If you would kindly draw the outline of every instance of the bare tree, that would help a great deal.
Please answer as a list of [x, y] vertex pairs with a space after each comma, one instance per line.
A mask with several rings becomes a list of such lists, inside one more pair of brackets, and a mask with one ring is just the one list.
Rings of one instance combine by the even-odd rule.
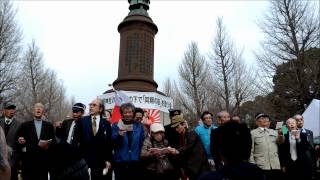
[[42, 97], [37, 97], [41, 94], [37, 93], [42, 90], [43, 85], [44, 81], [44, 76], [45, 72], [42, 58], [42, 54], [39, 51], [38, 46], [37, 48], [34, 41], [29, 46], [22, 59], [22, 63], [21, 68], [22, 69], [17, 89], [17, 98], [19, 106], [17, 107], [21, 107], [21, 115], [25, 115], [27, 117], [32, 117], [32, 109], [30, 108], [34, 103], [39, 102]]
[[174, 91], [172, 83], [170, 78], [168, 78], [170, 77], [166, 78], [163, 84], [163, 88], [162, 92], [167, 96], [170, 97], [174, 97]]
[[267, 39], [263, 43], [267, 45], [263, 48], [277, 58], [269, 59], [261, 58], [268, 61], [261, 62], [265, 64], [269, 67], [273, 67], [278, 64], [283, 62], [287, 62], [294, 59], [298, 59], [302, 58], [306, 50], [312, 47], [316, 47], [320, 45], [319, 42], [319, 15], [316, 10], [310, 7], [311, 4], [307, 1], [301, 0], [270, 0], [271, 4], [270, 8], [267, 14], [265, 14], [265, 18], [261, 21], [259, 25], [265, 34]]
[[230, 111], [230, 98], [231, 94], [230, 90], [231, 86], [231, 77], [232, 79], [235, 64], [234, 53], [234, 48], [233, 43], [230, 38], [223, 23], [223, 18], [219, 17], [216, 22], [217, 26], [217, 33], [215, 37], [213, 42], [211, 43], [212, 49], [212, 50], [209, 55], [209, 57], [212, 61], [213, 62], [213, 66], [214, 76], [215, 76], [218, 88], [216, 92], [216, 93], [220, 94], [223, 99], [225, 103], [225, 108]]
[[289, 62], [295, 73], [295, 77], [296, 81], [293, 85], [298, 88], [299, 97], [296, 99], [302, 103], [300, 103], [301, 107], [309, 101], [306, 95], [307, 84], [305, 84], [304, 78], [304, 70], [307, 65], [306, 64], [305, 56], [307, 51], [312, 48], [319, 47], [320, 43], [319, 9], [319, 5], [315, 5], [316, 2], [300, 0], [270, 0], [270, 8], [263, 19], [258, 23], [267, 38], [262, 43], [262, 47], [260, 52], [256, 52], [257, 59], [261, 67], [261, 70], [265, 72], [262, 76], [269, 81], [269, 89], [267, 86], [267, 90], [272, 90], [272, 79], [277, 69], [278, 65]]
[[163, 84], [163, 87], [162, 92], [167, 96], [172, 98], [173, 100], [173, 107], [176, 108], [181, 108], [181, 106], [178, 96], [179, 91], [175, 81], [171, 81], [170, 77], [166, 78]]
[[234, 74], [232, 78], [232, 85], [231, 89], [232, 95], [232, 109], [230, 112], [234, 114], [240, 115], [240, 105], [245, 101], [249, 100], [254, 99], [255, 96], [259, 94], [259, 92], [257, 89], [257, 84], [255, 79], [256, 75], [256, 73], [248, 68], [242, 60], [240, 55], [235, 63]]
[[65, 118], [70, 108], [70, 104], [66, 99], [65, 93], [65, 89], [62, 83], [57, 80], [57, 74], [52, 70], [44, 68], [42, 54], [37, 46], [36, 46], [34, 41], [29, 46], [23, 57], [21, 77], [17, 85], [17, 89], [16, 100], [18, 103], [18, 107], [21, 107], [19, 115], [27, 119], [32, 117], [32, 107], [36, 102], [40, 102], [44, 104], [47, 118], [52, 121], [56, 121]]
[[11, 95], [15, 87], [16, 83], [18, 69], [18, 65], [19, 57], [21, 50], [20, 46], [21, 36], [15, 17], [15, 12], [9, 0], [1, 0], [0, 3], [0, 102], [1, 104], [1, 99], [6, 98]]
[[[209, 54], [209, 58], [211, 59], [213, 72], [214, 81], [215, 86], [212, 87], [212, 91], [217, 95], [210, 96], [215, 99], [216, 104], [214, 109], [219, 109], [217, 110], [225, 109], [232, 113], [240, 114], [240, 107], [241, 103], [247, 100], [254, 98], [257, 92], [256, 85], [252, 70], [249, 70], [245, 64], [242, 59], [242, 54], [243, 50], [238, 50], [229, 35], [221, 17], [219, 17], [216, 22], [217, 28], [217, 32], [215, 37], [211, 44], [212, 48]], [[220, 97], [223, 100], [219, 100]]]
[[199, 118], [202, 112], [205, 108], [205, 104], [207, 93], [206, 85], [210, 77], [209, 67], [204, 57], [200, 54], [197, 43], [193, 42], [189, 46], [186, 52], [185, 51], [184, 58], [182, 63], [179, 67], [180, 87], [177, 91], [177, 96], [181, 104], [190, 114], [192, 118]]

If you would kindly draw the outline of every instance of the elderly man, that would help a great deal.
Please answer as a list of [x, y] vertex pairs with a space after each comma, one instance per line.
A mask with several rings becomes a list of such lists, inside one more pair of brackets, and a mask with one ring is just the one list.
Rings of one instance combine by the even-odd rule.
[[218, 152], [217, 136], [218, 130], [219, 132], [219, 127], [220, 127], [227, 122], [231, 121], [230, 120], [230, 114], [226, 111], [222, 111], [217, 114], [217, 122], [218, 128], [212, 129], [210, 136], [210, 148], [211, 154], [213, 158], [216, 170], [222, 167], [223, 165], [222, 161]]
[[19, 161], [21, 160], [20, 153], [18, 152], [17, 145], [17, 134], [19, 129], [21, 125], [21, 123], [15, 119], [16, 107], [15, 103], [9, 102], [5, 102], [4, 105], [3, 117], [1, 118], [0, 119], [0, 126], [4, 129], [6, 140], [7, 145], [8, 145], [11, 156], [10, 155], [11, 175], [11, 180], [17, 180], [18, 168]]
[[22, 124], [18, 134], [19, 138], [18, 139], [19, 144], [22, 146], [23, 155], [22, 160], [22, 174], [23, 180], [48, 180], [48, 174], [51, 163], [50, 159], [51, 155], [51, 151], [52, 147], [55, 143], [54, 129], [52, 124], [48, 121], [44, 121], [44, 105], [40, 103], [35, 103], [33, 110], [33, 118], [31, 121], [27, 121]]
[[74, 139], [77, 143], [84, 158], [88, 165], [91, 170], [91, 180], [111, 179], [111, 175], [107, 175], [107, 177], [104, 177], [106, 170], [111, 168], [112, 153], [111, 132], [111, 127], [110, 123], [103, 118], [104, 114], [104, 105], [100, 99], [94, 99], [89, 105], [89, 109], [90, 115], [82, 117], [82, 118], [76, 126], [75, 135]]
[[141, 172], [140, 165], [140, 155], [145, 135], [144, 134], [144, 129], [141, 123], [134, 120], [134, 116], [135, 108], [133, 104], [129, 103], [125, 103], [120, 106], [120, 111], [122, 119], [112, 126], [112, 138], [114, 145], [114, 165], [115, 179], [117, 180], [140, 179]]
[[302, 133], [299, 131], [297, 127], [296, 120], [292, 118], [289, 118], [286, 122], [288, 129], [288, 133], [284, 135], [285, 137], [284, 143], [280, 145], [280, 158], [281, 164], [287, 176], [285, 179], [302, 180], [300, 179], [309, 180], [311, 179], [311, 172], [310, 165], [308, 165], [309, 160], [308, 162], [307, 158], [306, 153], [311, 147], [311, 144], [308, 142], [306, 133]]
[[301, 133], [306, 134], [307, 138], [307, 140], [311, 146], [306, 152], [306, 160], [308, 161], [306, 164], [306, 166], [309, 166], [309, 169], [312, 169], [312, 173], [314, 177], [316, 173], [316, 154], [314, 142], [313, 133], [312, 131], [303, 127], [304, 125], [304, 118], [302, 115], [298, 114], [297, 113], [294, 117], [294, 120], [295, 118], [297, 124], [297, 128], [299, 129]]
[[275, 130], [268, 128], [269, 126], [270, 119], [268, 115], [261, 113], [257, 113], [255, 118], [258, 128], [251, 131], [252, 144], [250, 160], [251, 163], [255, 164], [262, 169], [265, 173], [268, 180], [278, 179], [282, 179], [281, 176], [281, 170], [278, 152], [278, 147], [283, 141], [283, 137], [282, 133], [281, 128], [278, 130], [278, 134]]
[[194, 180], [198, 179], [201, 174], [206, 171], [210, 171], [209, 163], [208, 163], [205, 150], [199, 137], [196, 133], [195, 131], [189, 131], [186, 125], [185, 121], [181, 115], [177, 115], [172, 118], [171, 127], [173, 129], [177, 132], [178, 135], [180, 140], [178, 144], [176, 146], [172, 146], [177, 149], [177, 151], [176, 155], [178, 158], [179, 164], [182, 168], [188, 177], [189, 180]]

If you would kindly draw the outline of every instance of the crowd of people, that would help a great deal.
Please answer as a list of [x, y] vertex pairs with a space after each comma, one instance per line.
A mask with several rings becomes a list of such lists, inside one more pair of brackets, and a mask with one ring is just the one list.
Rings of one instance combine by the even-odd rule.
[[122, 119], [112, 125], [110, 119], [111, 113], [105, 110], [102, 101], [95, 98], [89, 105], [89, 114], [85, 116], [86, 106], [81, 103], [75, 103], [72, 108], [72, 118], [57, 122], [53, 124], [45, 117], [44, 105], [40, 103], [33, 104], [33, 118], [20, 121], [15, 118], [16, 105], [10, 102], [4, 103], [3, 115], [0, 119], [0, 168], [0, 180], [7, 180], [49, 180], [110, 180], [149, 179], [158, 180], [224, 180], [248, 180], [301, 179], [310, 180], [316, 178], [317, 160], [317, 151], [320, 147], [315, 147], [312, 131], [303, 127], [304, 117], [298, 114], [286, 121], [286, 127], [276, 127], [276, 129], [270, 129], [270, 116], [258, 112], [255, 117], [257, 128], [250, 130], [246, 124], [242, 122], [240, 117], [235, 115], [231, 117], [227, 111], [222, 111], [217, 114], [215, 121], [212, 113], [208, 111], [203, 112], [199, 123], [194, 129], [190, 129], [180, 109], [169, 109], [170, 124], [164, 126], [159, 123], [145, 123], [143, 119], [144, 111], [130, 103], [121, 104], [120, 111]]

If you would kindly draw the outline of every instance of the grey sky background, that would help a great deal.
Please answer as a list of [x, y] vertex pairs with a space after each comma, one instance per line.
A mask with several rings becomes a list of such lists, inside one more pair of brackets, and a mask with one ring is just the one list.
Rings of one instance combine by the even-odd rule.
[[[108, 84], [113, 82], [117, 77], [120, 40], [120, 35], [117, 30], [117, 26], [127, 16], [129, 4], [127, 0], [99, 1], [14, 1], [14, 5], [17, 9], [17, 19], [23, 34], [25, 44], [29, 43], [34, 39], [42, 52], [46, 66], [55, 70], [66, 88], [68, 97], [74, 96], [76, 100], [86, 104], [109, 88]], [[178, 80], [177, 70], [189, 43], [193, 41], [197, 42], [200, 50], [207, 57], [216, 29], [216, 17], [222, 16], [227, 29], [237, 46], [244, 49], [243, 58], [249, 66], [255, 66], [253, 50], [258, 49], [260, 41], [264, 38], [256, 23], [258, 19], [262, 17], [268, 6], [268, 1], [225, 1], [221, 0], [203, 1], [181, 1], [169, 1], [151, 0], [149, 14], [159, 30], [155, 38], [155, 60], [154, 79], [159, 85], [158, 90], [162, 89], [162, 84], [167, 77]]]

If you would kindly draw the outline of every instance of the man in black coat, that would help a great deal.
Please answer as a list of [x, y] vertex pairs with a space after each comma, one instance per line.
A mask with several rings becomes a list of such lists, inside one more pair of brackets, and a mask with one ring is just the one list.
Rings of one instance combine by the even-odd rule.
[[61, 124], [57, 124], [56, 129], [56, 135], [58, 139], [58, 143], [54, 150], [53, 168], [51, 170], [50, 174], [51, 179], [66, 180], [89, 180], [88, 168], [87, 164], [80, 153], [78, 147], [76, 143], [73, 139], [76, 126], [80, 121], [85, 111], [85, 105], [81, 103], [75, 103], [72, 108], [72, 112], [73, 118], [65, 120]]
[[50, 158], [52, 154], [51, 150], [55, 143], [54, 129], [52, 123], [45, 121], [44, 112], [44, 106], [40, 103], [35, 103], [33, 110], [33, 120], [27, 121], [22, 124], [20, 129], [18, 133], [18, 141], [22, 149], [22, 174], [23, 180], [48, 180], [48, 174], [50, 167], [51, 163]]
[[11, 176], [11, 180], [17, 180], [18, 168], [19, 162], [21, 157], [17, 147], [17, 141], [18, 137], [17, 134], [19, 129], [21, 125], [21, 123], [15, 119], [16, 106], [14, 103], [10, 102], [5, 102], [4, 105], [4, 112], [3, 117], [0, 118], [0, 125], [3, 129], [5, 134], [6, 140], [7, 145], [8, 145], [11, 156], [10, 156]]
[[309, 166], [310, 169], [312, 169], [312, 175], [313, 177], [316, 176], [317, 167], [316, 158], [316, 154], [314, 142], [313, 133], [312, 131], [303, 127], [304, 125], [304, 118], [301, 114], [297, 114], [294, 116], [294, 120], [295, 118], [297, 124], [297, 128], [299, 129], [301, 133], [305, 134], [310, 145], [310, 148], [305, 152], [306, 154], [306, 166]]
[[265, 180], [265, 177], [262, 171], [257, 165], [249, 163], [248, 160], [250, 156], [252, 143], [250, 131], [246, 124], [241, 124], [237, 122], [233, 121], [230, 121], [219, 127], [219, 130], [216, 135], [217, 136], [216, 140], [217, 147], [217, 151], [220, 157], [224, 162], [224, 166], [220, 167], [217, 171], [212, 171], [207, 173], [202, 176], [199, 180], [254, 180]]
[[229, 121], [230, 121], [230, 114], [226, 111], [222, 111], [217, 114], [217, 126], [219, 127], [211, 130], [210, 139], [210, 151], [215, 164], [215, 169], [218, 169], [222, 167], [223, 165], [220, 155], [218, 153], [218, 143], [217, 145], [218, 140], [218, 136], [217, 135], [220, 127], [225, 123]]
[[286, 121], [289, 132], [285, 134], [285, 138], [284, 143], [280, 145], [280, 161], [281, 165], [287, 176], [286, 179], [299, 180], [301, 179], [310, 180], [312, 176], [312, 171], [311, 166], [309, 157], [307, 156], [308, 152], [312, 147], [310, 143], [308, 142], [306, 133], [302, 133], [301, 131], [297, 129], [296, 120], [292, 118], [290, 118]]
[[74, 140], [76, 141], [79, 146], [82, 156], [86, 161], [88, 165], [91, 170], [91, 180], [112, 179], [110, 170], [105, 177], [103, 171], [109, 170], [111, 167], [112, 153], [111, 130], [111, 126], [109, 122], [103, 117], [104, 110], [104, 106], [101, 100], [95, 98], [89, 105], [90, 116], [84, 116], [77, 125], [76, 127]]
[[189, 131], [186, 126], [185, 121], [181, 115], [177, 115], [172, 118], [171, 128], [175, 130], [178, 135], [179, 139], [179, 143], [174, 146], [173, 147], [177, 149], [177, 154], [176, 152], [177, 160], [179, 163], [180, 167], [182, 168], [188, 177], [189, 180], [196, 180], [203, 172], [211, 170], [210, 169], [209, 164], [207, 160], [205, 151], [201, 141], [199, 137], [195, 132], [196, 131]]
[[181, 115], [181, 110], [177, 109], [169, 109], [169, 112], [170, 124], [169, 124], [165, 126], [164, 125], [165, 131], [165, 137], [168, 141], [170, 146], [174, 146], [178, 144], [179, 140], [179, 136], [175, 130], [171, 128], [172, 118], [177, 115]]

